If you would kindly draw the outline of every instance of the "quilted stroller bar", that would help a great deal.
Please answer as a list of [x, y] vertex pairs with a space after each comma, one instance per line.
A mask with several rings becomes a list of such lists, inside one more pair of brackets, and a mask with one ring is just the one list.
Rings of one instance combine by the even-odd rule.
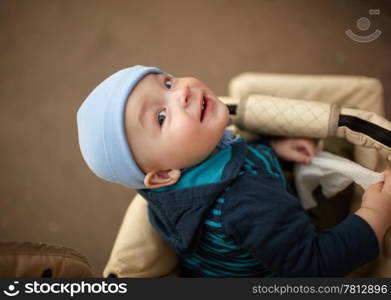
[[377, 149], [381, 155], [391, 162], [391, 123], [387, 120], [375, 113], [361, 110], [341, 107], [335, 104], [285, 98], [254, 94], [240, 101], [231, 98], [221, 97], [222, 100], [228, 105], [232, 120], [239, 128], [262, 134], [280, 136], [286, 136], [297, 137], [302, 136], [314, 138], [338, 137], [347, 139], [350, 142], [358, 146]]
[[237, 115], [233, 118], [233, 122], [240, 128], [261, 134], [280, 136], [303, 136], [315, 138], [323, 138], [336, 135], [336, 131], [338, 122], [339, 110], [338, 105], [308, 101], [254, 94], [240, 101], [237, 108]]

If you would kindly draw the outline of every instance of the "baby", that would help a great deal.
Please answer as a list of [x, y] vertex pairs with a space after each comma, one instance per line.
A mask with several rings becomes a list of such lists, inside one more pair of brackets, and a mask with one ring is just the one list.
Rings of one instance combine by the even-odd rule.
[[135, 66], [120, 71], [107, 78], [92, 91], [80, 108], [77, 115], [79, 142], [82, 154], [90, 169], [99, 177], [135, 189], [148, 201], [150, 222], [165, 240], [169, 242], [179, 255], [182, 269], [182, 276], [194, 277], [317, 276], [345, 276], [358, 267], [376, 258], [386, 229], [391, 225], [391, 171], [385, 171], [385, 182], [372, 185], [364, 195], [362, 207], [335, 227], [323, 232], [317, 232], [297, 199], [291, 192], [276, 155], [285, 160], [308, 163], [315, 154], [315, 142], [305, 138], [290, 138], [265, 141], [246, 142], [225, 129], [229, 120], [228, 109], [205, 84], [194, 78], [175, 78], [158, 68]]

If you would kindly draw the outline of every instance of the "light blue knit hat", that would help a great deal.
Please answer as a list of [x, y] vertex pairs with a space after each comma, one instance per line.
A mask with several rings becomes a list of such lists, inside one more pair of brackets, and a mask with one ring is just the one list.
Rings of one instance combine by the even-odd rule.
[[150, 73], [166, 73], [158, 68], [138, 65], [121, 70], [108, 77], [93, 90], [84, 101], [77, 112], [77, 121], [79, 144], [83, 158], [91, 170], [98, 176], [108, 181], [120, 184], [126, 187], [138, 189], [146, 188], [144, 184], [144, 179], [145, 175], [136, 164], [127, 142], [125, 130], [125, 107], [129, 95], [138, 82], [145, 76]]

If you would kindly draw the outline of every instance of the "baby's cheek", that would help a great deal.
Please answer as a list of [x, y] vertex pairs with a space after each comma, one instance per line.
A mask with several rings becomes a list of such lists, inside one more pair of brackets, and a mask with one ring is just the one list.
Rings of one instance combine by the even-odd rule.
[[173, 152], [175, 152], [178, 160], [185, 161], [191, 164], [196, 161], [198, 162], [206, 157], [215, 146], [210, 142], [214, 141], [199, 127], [190, 125], [185, 128], [184, 127], [176, 129], [176, 134], [172, 137], [171, 141], [172, 141]]
[[192, 152], [192, 150], [194, 151], [200, 147], [200, 143], [204, 142], [200, 139], [200, 133], [196, 128], [188, 127], [187, 126], [186, 130], [179, 130], [178, 135], [176, 135], [176, 144], [183, 150], [187, 150], [187, 152]]
[[182, 120], [175, 122], [175, 123], [170, 129], [170, 136], [178, 141], [182, 141], [183, 142], [187, 140], [190, 140], [198, 134], [199, 128], [195, 122], [188, 121], [187, 119], [183, 118]]

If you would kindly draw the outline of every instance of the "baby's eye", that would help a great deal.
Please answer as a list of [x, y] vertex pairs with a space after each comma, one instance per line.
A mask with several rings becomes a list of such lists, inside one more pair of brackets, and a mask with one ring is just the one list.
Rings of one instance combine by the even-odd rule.
[[172, 85], [172, 78], [166, 78], [164, 82], [164, 85], [169, 89], [171, 89]]
[[158, 115], [158, 121], [160, 126], [162, 125], [166, 117], [166, 110], [163, 110], [159, 112]]

